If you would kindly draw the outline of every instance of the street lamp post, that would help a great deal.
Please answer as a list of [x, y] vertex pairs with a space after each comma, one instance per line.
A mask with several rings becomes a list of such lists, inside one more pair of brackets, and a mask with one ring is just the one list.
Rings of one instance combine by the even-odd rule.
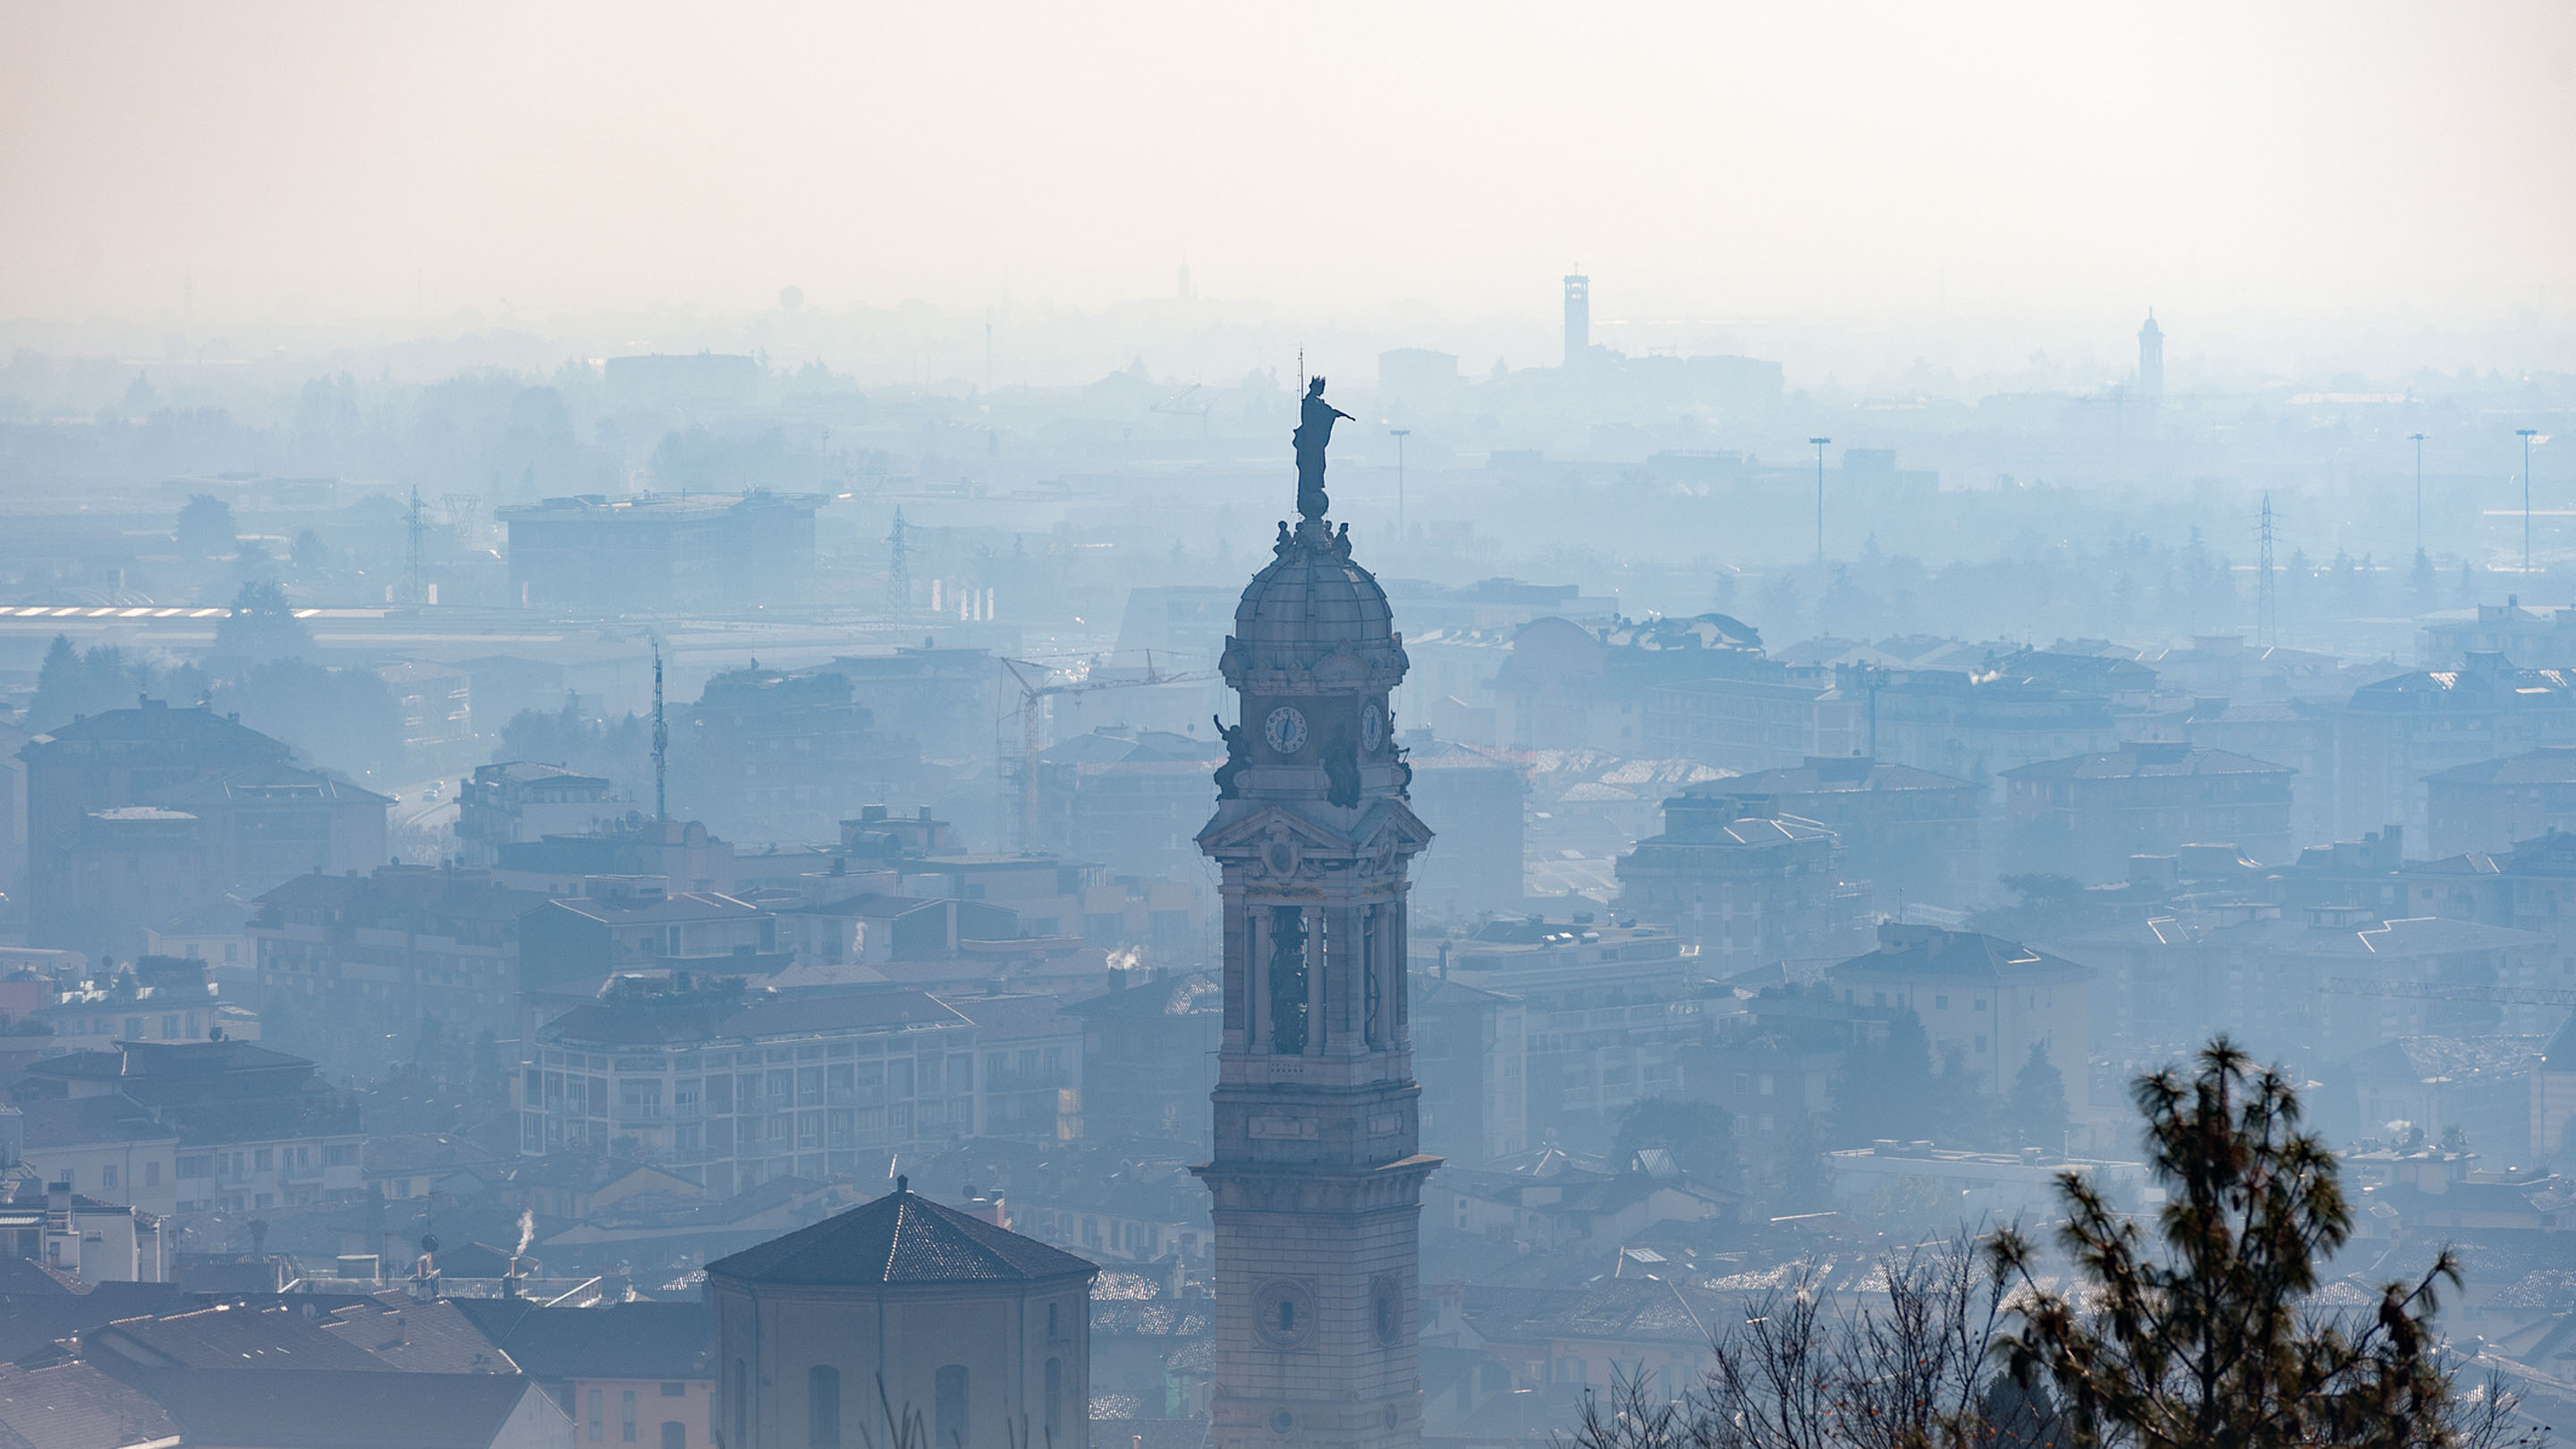
[[2423, 521], [2423, 444], [2428, 436], [2420, 431], [2409, 435], [2415, 446], [2415, 531], [2417, 543], [2417, 553], [2420, 557], [2424, 552]]
[[2537, 430], [2530, 428], [2517, 429], [2517, 434], [2523, 441], [2524, 464], [2523, 473], [2523, 570], [2528, 573], [2531, 566], [2531, 448]]
[[1815, 558], [1821, 576], [1825, 560], [1824, 531], [1825, 488], [1824, 477], [1824, 449], [1832, 440], [1828, 437], [1810, 437], [1809, 442], [1817, 448], [1816, 508], [1816, 535]]
[[1405, 535], [1405, 513], [1404, 492], [1405, 470], [1405, 441], [1410, 432], [1410, 428], [1390, 428], [1389, 432], [1396, 440], [1398, 451], [1398, 464], [1396, 485], [1398, 522], [1397, 541], [1401, 548]]

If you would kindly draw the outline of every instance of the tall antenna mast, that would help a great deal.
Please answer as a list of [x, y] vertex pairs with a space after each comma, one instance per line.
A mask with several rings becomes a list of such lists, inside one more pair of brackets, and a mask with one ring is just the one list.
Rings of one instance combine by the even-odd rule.
[[667, 732], [664, 708], [664, 669], [659, 640], [656, 636], [652, 641], [653, 663], [653, 707], [652, 748], [657, 824], [667, 822], [666, 774], [667, 770]]
[[2277, 642], [2277, 600], [2274, 575], [2275, 516], [2267, 489], [2262, 496], [2259, 535], [2257, 621], [2259, 642], [2269, 645]]

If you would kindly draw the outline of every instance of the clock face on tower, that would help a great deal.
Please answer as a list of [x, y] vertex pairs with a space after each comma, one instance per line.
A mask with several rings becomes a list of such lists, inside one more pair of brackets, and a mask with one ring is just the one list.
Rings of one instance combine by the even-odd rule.
[[1282, 706], [1269, 713], [1265, 725], [1265, 739], [1275, 752], [1282, 755], [1292, 755], [1298, 752], [1306, 741], [1308, 733], [1307, 721], [1300, 710], [1290, 706]]
[[1384, 713], [1376, 703], [1372, 702], [1364, 708], [1361, 720], [1361, 741], [1364, 751], [1374, 755], [1384, 743], [1386, 723]]

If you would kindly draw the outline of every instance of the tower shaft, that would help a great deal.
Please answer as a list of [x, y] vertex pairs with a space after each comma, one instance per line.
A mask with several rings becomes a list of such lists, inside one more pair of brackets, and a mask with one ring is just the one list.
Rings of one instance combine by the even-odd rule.
[[1217, 1345], [1211, 1431], [1220, 1449], [1412, 1449], [1420, 1443], [1418, 1235], [1422, 1185], [1439, 1160], [1419, 1153], [1419, 1091], [1411, 1072], [1406, 966], [1408, 862], [1431, 838], [1406, 801], [1410, 773], [1386, 710], [1407, 663], [1381, 590], [1322, 518], [1310, 518], [1278, 541], [1275, 560], [1245, 592], [1222, 667], [1240, 702], [1215, 814], [1198, 843], [1220, 866], [1224, 921], [1224, 1015], [1212, 1161], [1195, 1170], [1213, 1194]]

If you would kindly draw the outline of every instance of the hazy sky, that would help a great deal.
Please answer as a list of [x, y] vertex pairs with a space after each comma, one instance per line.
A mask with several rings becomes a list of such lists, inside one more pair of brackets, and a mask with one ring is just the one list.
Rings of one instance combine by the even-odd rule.
[[2544, 307], [2559, 322], [2576, 283], [2576, 5], [1445, 5], [644, 5], [0, 3], [0, 314], [175, 310], [190, 276], [200, 316], [350, 311], [391, 318], [464, 307], [760, 306], [793, 282], [819, 307], [919, 299], [972, 308], [1009, 296], [1081, 305], [1169, 293], [1184, 261], [1201, 291], [1331, 314], [1412, 298], [1457, 311], [1546, 309], [1558, 274], [1579, 262], [1624, 312], [1729, 316], [1791, 311], [2261, 309], [2408, 322]]

